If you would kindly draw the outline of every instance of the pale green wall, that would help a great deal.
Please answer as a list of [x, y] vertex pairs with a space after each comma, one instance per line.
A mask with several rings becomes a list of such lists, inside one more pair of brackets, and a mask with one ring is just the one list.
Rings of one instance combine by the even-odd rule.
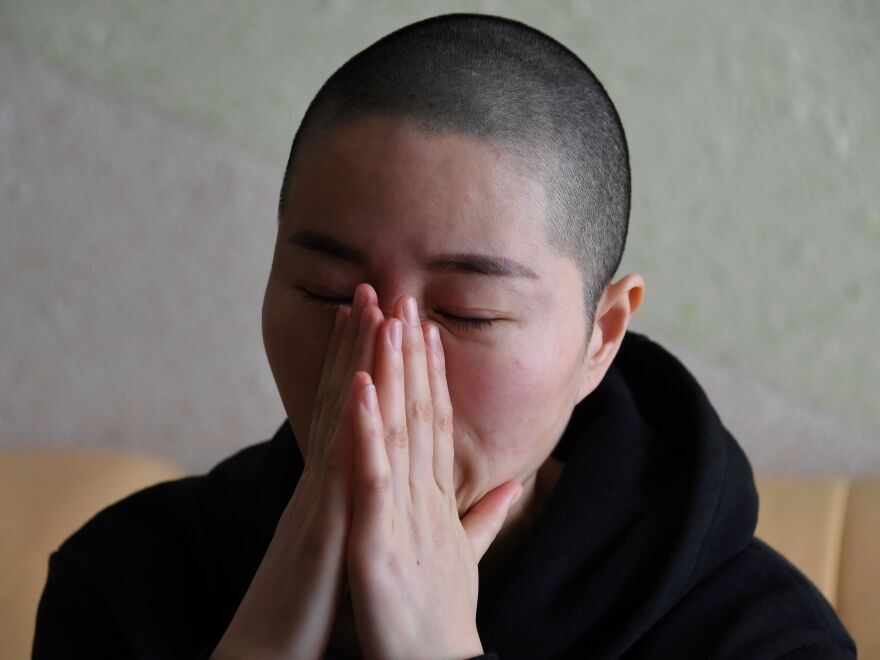
[[247, 150], [280, 168], [305, 105], [326, 77], [350, 55], [392, 29], [430, 14], [459, 10], [497, 13], [529, 22], [571, 47], [592, 67], [615, 101], [629, 138], [633, 167], [634, 200], [629, 243], [621, 274], [636, 271], [646, 276], [647, 297], [634, 325], [660, 341], [691, 348], [717, 362], [749, 374], [847, 422], [880, 437], [880, 351], [874, 348], [880, 310], [880, 3], [874, 2], [581, 2], [321, 2], [213, 0], [142, 1], [102, 0], [1, 0], [0, 35], [81, 77], [100, 83]]

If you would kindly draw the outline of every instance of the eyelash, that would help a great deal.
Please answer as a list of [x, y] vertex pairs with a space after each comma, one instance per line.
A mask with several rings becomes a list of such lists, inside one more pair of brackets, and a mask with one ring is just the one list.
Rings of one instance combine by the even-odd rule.
[[[484, 319], [460, 317], [440, 312], [441, 315], [448, 321], [465, 329], [473, 329], [482, 330], [486, 329], [494, 323], [495, 319]], [[306, 300], [324, 307], [335, 308], [343, 304], [352, 304], [352, 299], [334, 299], [316, 295], [304, 289], [298, 289]]]

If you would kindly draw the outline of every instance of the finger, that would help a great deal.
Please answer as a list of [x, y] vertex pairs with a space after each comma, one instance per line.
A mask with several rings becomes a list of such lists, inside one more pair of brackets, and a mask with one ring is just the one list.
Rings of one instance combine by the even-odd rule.
[[358, 371], [364, 371], [372, 376], [374, 369], [375, 345], [378, 330], [384, 320], [384, 316], [376, 304], [370, 303], [363, 310], [361, 322], [361, 329], [356, 341], [348, 371], [352, 375]]
[[346, 390], [340, 420], [331, 436], [327, 441], [323, 459], [323, 482], [325, 489], [325, 500], [332, 511], [350, 511], [350, 503], [351, 489], [346, 487], [351, 480], [352, 462], [350, 458], [353, 450], [350, 440], [353, 436], [355, 415], [362, 389], [371, 380], [364, 373], [358, 372], [350, 381]]
[[522, 492], [522, 486], [514, 481], [508, 481], [489, 492], [471, 508], [461, 521], [462, 525], [470, 540], [476, 557], [479, 561], [499, 532], [508, 514], [510, 508]]
[[402, 313], [405, 321], [403, 336], [403, 348], [406, 424], [409, 441], [409, 476], [412, 492], [423, 490], [429, 486], [435, 487], [433, 476], [433, 410], [426, 358], [425, 342], [415, 299], [411, 296], [406, 296], [402, 305]]
[[[361, 292], [365, 291], [358, 328], [355, 331], [353, 343], [344, 347], [344, 353], [340, 358], [343, 362], [339, 371], [333, 374], [333, 378], [338, 378], [343, 389], [357, 370], [361, 370], [372, 373], [375, 338], [376, 329], [382, 318], [381, 312], [378, 308], [372, 288], [364, 284]], [[330, 426], [338, 419], [342, 404], [341, 397], [330, 410]]]
[[410, 498], [409, 478], [409, 453], [405, 411], [404, 370], [402, 350], [403, 323], [397, 318], [391, 318], [385, 322], [380, 330], [376, 348], [374, 377], [383, 428], [384, 441], [394, 483], [395, 498], [402, 507]]
[[[369, 303], [362, 314], [359, 334], [356, 340], [351, 362], [344, 377], [346, 385], [345, 390], [349, 390], [349, 385], [361, 371], [369, 375], [373, 368], [375, 338], [378, 327], [382, 321], [382, 312], [374, 305]], [[343, 396], [331, 409], [331, 421], [328, 427], [335, 434], [339, 426], [350, 427], [345, 425], [346, 413], [343, 409], [346, 400]]]
[[[351, 477], [351, 432], [341, 432], [345, 425], [339, 425], [332, 437], [323, 442], [323, 451], [317, 456], [318, 466], [317, 476], [319, 492], [313, 506], [318, 506], [318, 514], [323, 522], [324, 532], [330, 534], [330, 538], [344, 541], [349, 533], [352, 507], [352, 489], [349, 485]], [[356, 403], [357, 397], [356, 383], [352, 383], [346, 394], [346, 402], [344, 409], [347, 413], [347, 427], [351, 427], [350, 412]]]
[[316, 396], [316, 405], [318, 409], [318, 413], [312, 425], [316, 446], [320, 446], [327, 435], [327, 427], [332, 412], [338, 400], [343, 396], [342, 367], [342, 354], [347, 353], [346, 346], [353, 341], [352, 335], [357, 329], [363, 303], [362, 296], [356, 290], [353, 300], [353, 305], [345, 315], [343, 328], [340, 329], [340, 335], [335, 352], [325, 357], [326, 374]]
[[347, 319], [336, 355], [334, 357], [329, 379], [320, 393], [321, 408], [316, 429], [317, 445], [322, 446], [333, 432], [333, 427], [337, 424], [350, 371], [351, 354], [360, 331], [360, 324], [364, 306], [371, 301], [375, 303], [375, 291], [367, 284], [359, 284], [355, 291], [352, 309]]
[[331, 372], [351, 308], [347, 306], [340, 306], [335, 316], [332, 332], [327, 347], [322, 367], [322, 371], [316, 395], [314, 400], [306, 452], [305, 465], [311, 464], [315, 455], [318, 442], [316, 440], [318, 427], [321, 414], [321, 409], [324, 403], [324, 392], [329, 381]]
[[432, 400], [433, 418], [433, 473], [438, 488], [444, 493], [454, 497], [453, 467], [454, 461], [454, 438], [453, 410], [447, 384], [444, 353], [438, 327], [432, 323], [426, 323], [424, 328], [428, 357], [428, 375]]
[[393, 486], [391, 468], [385, 446], [383, 426], [376, 388], [369, 380], [369, 375], [358, 371], [357, 376], [365, 383], [359, 386], [358, 404], [354, 408], [353, 414], [354, 466], [356, 488], [351, 529], [352, 537], [360, 548], [376, 548], [388, 538], [391, 528], [393, 497]]

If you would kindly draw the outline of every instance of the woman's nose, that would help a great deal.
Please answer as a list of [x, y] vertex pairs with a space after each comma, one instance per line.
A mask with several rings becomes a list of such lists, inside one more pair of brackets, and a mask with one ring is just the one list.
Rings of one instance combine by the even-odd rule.
[[413, 294], [403, 290], [397, 290], [391, 293], [377, 289], [376, 290], [378, 301], [378, 305], [383, 314], [386, 319], [390, 318], [394, 315], [394, 311], [399, 300], [402, 305], [404, 296], [410, 296], [414, 297], [416, 301], [416, 305], [419, 310], [420, 318], [421, 316], [421, 307], [417, 298]]
[[384, 300], [380, 297], [379, 302], [379, 307], [386, 319], [391, 318], [394, 314], [397, 300], [407, 294], [401, 294], [392, 298], [390, 297]]
[[420, 296], [424, 285], [417, 276], [403, 268], [399, 268], [390, 263], [382, 272], [373, 272], [368, 282], [376, 295], [378, 307], [386, 319], [393, 317], [396, 304], [406, 296], [411, 296], [415, 299], [420, 318], [423, 318], [424, 306]]

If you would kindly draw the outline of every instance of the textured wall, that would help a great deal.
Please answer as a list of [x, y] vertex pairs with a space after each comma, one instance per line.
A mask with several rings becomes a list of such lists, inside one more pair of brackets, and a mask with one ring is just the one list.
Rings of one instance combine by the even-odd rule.
[[620, 274], [639, 272], [646, 278], [646, 300], [632, 325], [667, 346], [692, 367], [759, 467], [880, 472], [880, 351], [872, 350], [880, 305], [880, 4], [873, 2], [560, 2], [398, 3], [199, 0], [147, 2], [112, 0], [0, 1], [0, 443], [124, 445], [164, 453], [200, 470], [234, 449], [269, 435], [283, 418], [259, 339], [259, 306], [272, 248], [274, 203], [286, 151], [307, 102], [327, 76], [355, 51], [403, 23], [445, 10], [488, 11], [527, 21], [569, 45], [593, 68], [615, 101], [630, 140], [634, 191], [630, 238]]

